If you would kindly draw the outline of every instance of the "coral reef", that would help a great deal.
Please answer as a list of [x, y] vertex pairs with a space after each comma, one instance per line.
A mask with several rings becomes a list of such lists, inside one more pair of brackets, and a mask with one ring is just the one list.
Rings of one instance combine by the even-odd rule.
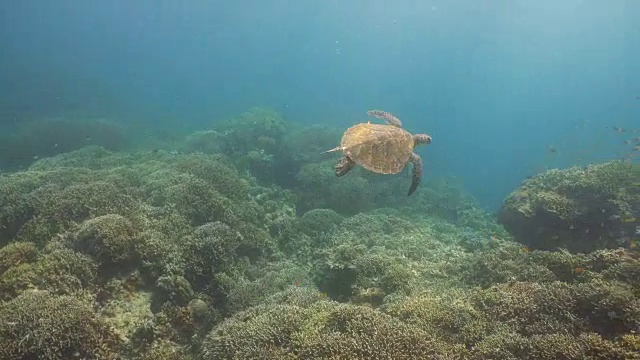
[[636, 248], [616, 246], [615, 238], [627, 231], [625, 220], [638, 215], [638, 168], [617, 162], [548, 172], [528, 180], [507, 199], [498, 220], [478, 206], [458, 182], [429, 175], [413, 198], [406, 199], [406, 173], [385, 177], [357, 169], [347, 178], [335, 179], [332, 159], [320, 153], [338, 142], [341, 131], [323, 126], [299, 128], [271, 110], [254, 108], [212, 129], [187, 136], [178, 151], [114, 152], [101, 146], [89, 146], [36, 161], [25, 170], [0, 175], [0, 357], [4, 359], [57, 358], [200, 359], [640, 359], [640, 255]]
[[90, 302], [74, 296], [55, 296], [43, 291], [29, 291], [5, 303], [0, 303], [0, 358], [9, 360], [33, 358], [42, 359], [68, 359], [75, 358], [98, 359], [114, 359], [118, 358], [116, 350], [119, 340], [115, 334], [110, 330], [108, 324], [97, 314], [93, 310]]
[[13, 252], [12, 256], [6, 252], [4, 253], [10, 256], [5, 260], [10, 260], [15, 254], [17, 244], [22, 248], [29, 247], [27, 257], [21, 259], [8, 266], [4, 272], [0, 273], [0, 300], [9, 300], [29, 289], [45, 290], [58, 295], [71, 295], [83, 290], [92, 290], [95, 286], [97, 274], [97, 265], [89, 258], [70, 249], [51, 244], [40, 252], [36, 252], [32, 244], [25, 243], [15, 243], [2, 248]]
[[599, 249], [616, 247], [620, 245], [618, 240], [626, 235], [621, 231], [625, 219], [640, 216], [640, 184], [637, 179], [640, 175], [640, 167], [626, 162], [616, 161], [607, 163], [559, 170], [549, 170], [526, 181], [507, 198], [497, 217], [502, 225], [514, 235], [517, 240], [533, 248], [550, 250], [562, 248], [580, 252], [587, 252]]
[[347, 358], [352, 359], [380, 359], [427, 358], [435, 355], [450, 356], [458, 349], [451, 349], [445, 344], [430, 338], [428, 334], [397, 319], [368, 307], [344, 304], [323, 300], [321, 295], [312, 293], [302, 295], [316, 300], [305, 300], [307, 304], [289, 303], [268, 303], [243, 312], [219, 325], [203, 342], [202, 359], [304, 359], [308, 358], [321, 359]]

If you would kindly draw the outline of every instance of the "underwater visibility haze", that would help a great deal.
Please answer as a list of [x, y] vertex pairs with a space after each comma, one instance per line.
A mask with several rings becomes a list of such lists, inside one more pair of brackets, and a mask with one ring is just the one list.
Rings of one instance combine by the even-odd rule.
[[640, 25], [640, 2], [628, 0], [606, 1], [337, 0], [129, 1], [23, 0], [0, 4], [0, 359], [640, 359]]

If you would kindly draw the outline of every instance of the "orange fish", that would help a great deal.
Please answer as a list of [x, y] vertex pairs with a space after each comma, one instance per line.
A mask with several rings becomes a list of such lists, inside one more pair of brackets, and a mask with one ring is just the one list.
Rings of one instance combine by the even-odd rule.
[[576, 274], [579, 274], [587, 270], [587, 268], [583, 266], [581, 266], [576, 268], [572, 271]]

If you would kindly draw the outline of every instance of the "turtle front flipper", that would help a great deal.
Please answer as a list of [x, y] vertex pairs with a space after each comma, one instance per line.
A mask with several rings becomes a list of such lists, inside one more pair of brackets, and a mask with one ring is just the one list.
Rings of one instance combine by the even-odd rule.
[[355, 167], [356, 163], [352, 161], [349, 157], [345, 156], [344, 155], [338, 162], [335, 167], [335, 175], [338, 177], [345, 175], [348, 172]]
[[420, 156], [413, 152], [410, 160], [413, 166], [412, 173], [412, 181], [408, 193], [408, 197], [416, 190], [419, 185], [421, 181], [422, 173], [422, 160]]

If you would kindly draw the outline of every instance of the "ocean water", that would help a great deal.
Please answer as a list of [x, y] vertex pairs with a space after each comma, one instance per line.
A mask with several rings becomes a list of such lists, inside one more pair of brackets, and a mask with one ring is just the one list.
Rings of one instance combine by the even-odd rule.
[[[385, 1], [243, 1], [222, 5], [208, 1], [172, 2], [129, 2], [29, 1], [2, 3], [0, 17], [2, 120], [7, 126], [33, 116], [62, 116], [76, 113], [140, 122], [148, 126], [190, 126], [196, 130], [255, 106], [273, 107], [295, 122], [329, 124], [345, 128], [365, 119], [368, 108], [382, 108], [401, 118], [409, 131], [430, 133], [435, 141], [429, 148], [419, 150], [425, 157], [426, 174], [446, 174], [463, 178], [467, 187], [489, 208], [495, 209], [512, 188], [524, 177], [546, 168], [614, 158], [625, 149], [609, 127], [638, 128], [640, 121], [640, 49], [640, 30], [635, 21], [640, 15], [640, 6], [631, 0], [600, 3], [585, 1], [520, 1], [480, 3], [469, 1], [403, 1], [393, 5]], [[558, 148], [558, 156], [550, 157], [549, 147]]]
[[[500, 340], [493, 354], [480, 335], [468, 338], [462, 324], [480, 315], [459, 304], [480, 295], [459, 295], [470, 287], [508, 286], [495, 291], [535, 292], [540, 300], [557, 290], [571, 302], [586, 292], [570, 286], [597, 289], [598, 281], [613, 282], [611, 309], [594, 306], [592, 315], [576, 310], [565, 331], [536, 319], [534, 328], [508, 329], [524, 337], [545, 333], [579, 337], [591, 331], [621, 346], [617, 358], [638, 358], [640, 317], [627, 309], [638, 307], [640, 196], [637, 167], [621, 176], [613, 162], [640, 164], [640, 2], [629, 0], [595, 1], [339, 0], [137, 1], [23, 0], [0, 1], [0, 202], [0, 258], [0, 318], [11, 311], [22, 285], [2, 285], [32, 281], [35, 287], [77, 299], [76, 285], [61, 284], [51, 276], [61, 268], [71, 271], [127, 339], [137, 339], [120, 353], [135, 358], [162, 358], [164, 349], [175, 345], [185, 354], [199, 353], [205, 358], [261, 358], [242, 340], [243, 333], [222, 320], [265, 299], [350, 303], [387, 304], [384, 313], [411, 323], [429, 323], [416, 332], [415, 340], [451, 319], [451, 348], [433, 350], [447, 359], [459, 350], [484, 358], [519, 358], [516, 340]], [[431, 135], [432, 143], [414, 150], [423, 158], [423, 182], [416, 195], [406, 199], [410, 169], [400, 175], [397, 185], [359, 170], [345, 176], [351, 184], [340, 188], [335, 177], [313, 178], [332, 171], [338, 156], [324, 157], [319, 153], [337, 145], [342, 131], [365, 120], [370, 109], [386, 110], [401, 119], [406, 131]], [[554, 184], [595, 176], [594, 200], [575, 195], [583, 213], [563, 215], [563, 199], [551, 198], [544, 208], [563, 221], [525, 223], [502, 210], [530, 195], [508, 196], [531, 177]], [[56, 262], [32, 267], [32, 279], [19, 281], [6, 275], [24, 265], [16, 253], [40, 264], [59, 249], [49, 243], [61, 244], [90, 259], [92, 270], [72, 270]], [[11, 338], [12, 328], [0, 326], [0, 344], [18, 344], [0, 357], [81, 358], [99, 345], [27, 351]], [[174, 322], [169, 326], [154, 318], [154, 336], [143, 327], [145, 314], [134, 312], [135, 304], [149, 304], [154, 314], [166, 300], [202, 321], [171, 318], [180, 311], [162, 310]], [[438, 276], [454, 273], [457, 262], [471, 264], [454, 293], [432, 298], [417, 296], [418, 290], [441, 289]], [[229, 234], [227, 226], [244, 239], [263, 239], [231, 249], [205, 249], [205, 241]], [[281, 120], [303, 130], [324, 126], [333, 130], [305, 139], [277, 129]], [[307, 348], [295, 350], [295, 358], [326, 358], [321, 336]], [[502, 313], [487, 309], [483, 316], [518, 317], [517, 303], [540, 304], [514, 295], [515, 303]], [[450, 315], [411, 314], [399, 299], [406, 294], [417, 307]], [[584, 353], [550, 355], [531, 344], [533, 358], [579, 358]], [[604, 266], [595, 251], [608, 251], [619, 246], [625, 250]], [[138, 264], [135, 276], [109, 272], [128, 261]], [[245, 172], [253, 177], [246, 195], [232, 177]], [[157, 260], [174, 251], [171, 244], [187, 244], [179, 260]], [[361, 325], [366, 329], [385, 322], [381, 314], [358, 310], [373, 323]], [[394, 323], [379, 330], [388, 340], [405, 328]], [[135, 212], [127, 199], [142, 195], [144, 216]], [[214, 323], [234, 341], [207, 336]], [[182, 144], [187, 138], [192, 150], [203, 150], [210, 158], [192, 157]], [[293, 286], [293, 293], [274, 295], [262, 290]], [[229, 169], [215, 155], [226, 151], [233, 164]], [[136, 289], [125, 301], [113, 288]], [[236, 204], [253, 215], [228, 215]], [[296, 192], [298, 200], [289, 203], [281, 188]], [[272, 251], [286, 255], [283, 263], [263, 254]], [[578, 347], [589, 348], [598, 341], [582, 337]], [[423, 279], [398, 286], [394, 277]], [[131, 237], [148, 245], [145, 251], [127, 242]], [[350, 358], [386, 358], [355, 351]], [[557, 250], [567, 247], [573, 256], [560, 259]], [[253, 119], [224, 128], [225, 120]], [[49, 314], [65, 313], [54, 300]], [[302, 318], [313, 322], [313, 315], [288, 309]], [[106, 144], [120, 156], [93, 147]], [[98, 205], [85, 205], [80, 199], [84, 194]], [[350, 272], [375, 262], [374, 270]], [[35, 243], [15, 250], [10, 243]], [[6, 317], [6, 324], [20, 323], [21, 319]], [[129, 235], [112, 237], [114, 228]], [[613, 351], [592, 358], [612, 358]], [[354, 244], [348, 251], [335, 244]], [[63, 121], [48, 127], [41, 121]], [[249, 195], [258, 205], [244, 204]], [[292, 141], [299, 147], [279, 147]], [[204, 184], [216, 184], [212, 194]], [[68, 264], [84, 264], [73, 257]]]

